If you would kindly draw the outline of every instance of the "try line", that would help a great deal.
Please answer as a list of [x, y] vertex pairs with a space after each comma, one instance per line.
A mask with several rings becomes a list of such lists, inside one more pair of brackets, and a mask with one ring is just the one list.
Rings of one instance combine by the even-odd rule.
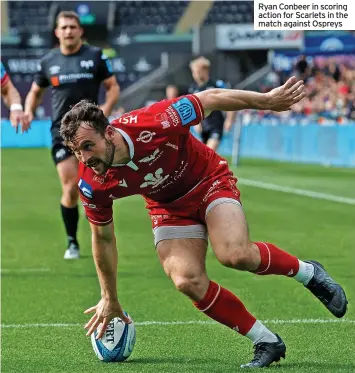
[[[279, 319], [271, 319], [262, 321], [263, 323], [268, 324], [355, 324], [355, 320], [341, 319], [291, 319], [287, 320]], [[135, 326], [165, 326], [188, 325], [220, 325], [219, 323], [212, 321], [194, 320], [189, 321], [148, 321], [134, 322]], [[84, 327], [84, 322], [83, 324], [77, 323], [37, 323], [39, 324], [33, 323], [35, 324], [2, 324], [0, 328], [38, 328], [57, 327], [61, 328], [68, 327]]]
[[244, 185], [265, 189], [275, 191], [304, 196], [324, 200], [341, 203], [352, 205], [355, 205], [355, 199], [346, 197], [323, 193], [301, 189], [288, 187], [275, 184], [267, 183], [262, 182], [254, 180], [241, 178], [242, 179], [238, 179], [238, 183]]

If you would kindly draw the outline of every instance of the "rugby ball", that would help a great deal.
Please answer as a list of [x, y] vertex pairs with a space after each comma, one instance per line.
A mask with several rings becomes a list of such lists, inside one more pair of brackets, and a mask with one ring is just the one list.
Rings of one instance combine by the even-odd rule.
[[[126, 324], [118, 317], [112, 320], [101, 339], [96, 339], [98, 332], [96, 329], [91, 336], [91, 342], [96, 355], [101, 361], [108, 362], [121, 362], [127, 359], [131, 354], [135, 345], [136, 335], [135, 327], [133, 322], [130, 324]], [[124, 314], [129, 317], [127, 313]]]

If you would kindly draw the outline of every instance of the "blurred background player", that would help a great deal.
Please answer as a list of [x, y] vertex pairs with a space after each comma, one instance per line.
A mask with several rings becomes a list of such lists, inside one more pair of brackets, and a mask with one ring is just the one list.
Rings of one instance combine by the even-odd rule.
[[86, 98], [93, 102], [97, 102], [101, 82], [106, 90], [106, 102], [100, 106], [105, 116], [109, 116], [119, 97], [119, 88], [116, 78], [113, 74], [110, 63], [101, 49], [82, 43], [83, 30], [78, 15], [72, 11], [64, 11], [57, 14], [55, 34], [59, 41], [59, 47], [52, 50], [41, 59], [38, 71], [35, 76], [31, 89], [26, 98], [25, 109], [24, 128], [27, 129], [34, 117], [34, 112], [40, 103], [44, 92], [48, 86], [52, 86], [52, 125], [51, 129], [52, 141], [52, 156], [57, 169], [62, 189], [61, 204], [61, 212], [67, 235], [68, 245], [64, 255], [64, 259], [79, 259], [79, 244], [77, 238], [77, 229], [79, 217], [78, 208], [78, 195], [77, 180], [78, 162], [70, 149], [64, 145], [59, 130], [61, 118], [72, 106], [82, 99]]
[[166, 87], [166, 91], [165, 93], [166, 99], [171, 100], [171, 99], [179, 97], [179, 90], [177, 86], [171, 84]]
[[[200, 126], [196, 126], [196, 130], [201, 136], [202, 142], [212, 149], [216, 151], [223, 136], [224, 130], [228, 132], [231, 128], [235, 119], [235, 112], [227, 112], [225, 116], [220, 110], [215, 110], [202, 122]], [[220, 80], [215, 81], [210, 78], [210, 68], [211, 64], [209, 60], [204, 57], [200, 57], [190, 62], [190, 67], [194, 83], [189, 88], [189, 93], [197, 93], [207, 89], [218, 88], [227, 88], [227, 84], [224, 81]]]
[[[21, 98], [19, 93], [13, 84], [1, 61], [1, 96], [5, 104], [10, 110], [10, 121], [12, 126], [16, 129], [16, 134], [18, 131], [18, 127], [23, 119], [23, 107], [21, 103]], [[22, 127], [22, 133], [25, 131]]]

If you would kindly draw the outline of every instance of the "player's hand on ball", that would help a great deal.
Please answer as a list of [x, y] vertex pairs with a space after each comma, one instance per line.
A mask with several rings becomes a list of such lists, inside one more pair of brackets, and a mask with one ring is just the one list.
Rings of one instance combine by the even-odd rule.
[[303, 80], [297, 81], [296, 77], [292, 77], [287, 80], [285, 84], [272, 90], [266, 94], [270, 105], [270, 110], [279, 112], [289, 110], [292, 105], [300, 101], [306, 96], [304, 84]]
[[99, 303], [95, 306], [87, 309], [84, 313], [87, 314], [95, 312], [94, 316], [91, 318], [84, 328], [88, 331], [86, 335], [89, 336], [100, 326], [96, 339], [101, 339], [110, 322], [113, 318], [118, 317], [127, 324], [131, 323], [131, 321], [124, 313], [118, 301], [113, 301], [102, 298]]

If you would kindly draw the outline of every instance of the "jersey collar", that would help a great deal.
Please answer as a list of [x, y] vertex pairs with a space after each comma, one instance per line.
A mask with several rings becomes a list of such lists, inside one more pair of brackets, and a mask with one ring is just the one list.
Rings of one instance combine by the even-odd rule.
[[132, 160], [134, 156], [134, 146], [133, 142], [128, 134], [124, 131], [118, 128], [112, 127], [121, 134], [126, 141], [128, 145], [129, 149], [129, 153], [131, 160], [131, 161], [126, 164], [118, 164], [112, 165], [112, 167], [127, 166], [133, 169], [134, 170], [138, 170], [138, 168]]

